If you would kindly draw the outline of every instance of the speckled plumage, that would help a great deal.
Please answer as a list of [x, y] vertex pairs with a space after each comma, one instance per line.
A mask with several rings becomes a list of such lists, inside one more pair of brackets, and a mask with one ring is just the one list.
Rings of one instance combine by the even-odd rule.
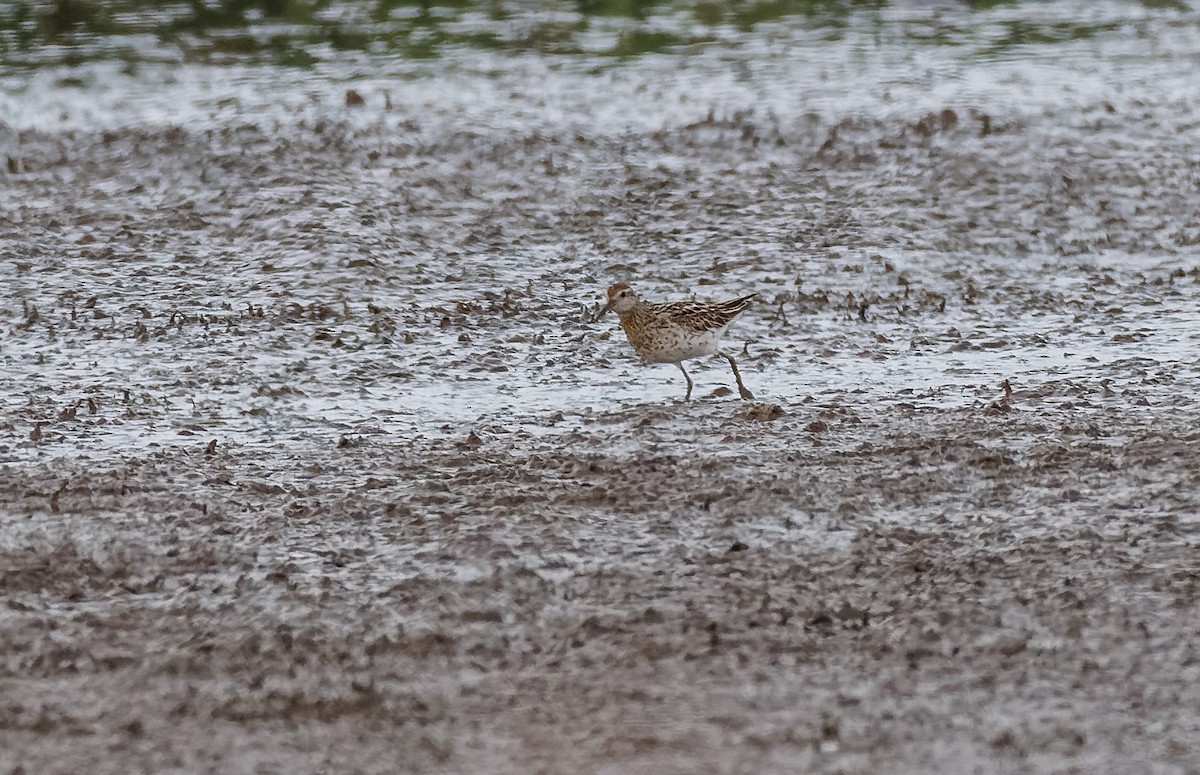
[[743, 385], [734, 359], [720, 349], [721, 338], [735, 317], [747, 308], [756, 293], [728, 301], [715, 303], [690, 301], [652, 303], [641, 300], [627, 284], [617, 283], [609, 287], [606, 309], [616, 309], [621, 326], [634, 350], [646, 361], [658, 363], [675, 363], [683, 373], [688, 384], [685, 400], [690, 399], [693, 384], [682, 364], [683, 360], [720, 353], [730, 364], [741, 396], [749, 400], [754, 397]]

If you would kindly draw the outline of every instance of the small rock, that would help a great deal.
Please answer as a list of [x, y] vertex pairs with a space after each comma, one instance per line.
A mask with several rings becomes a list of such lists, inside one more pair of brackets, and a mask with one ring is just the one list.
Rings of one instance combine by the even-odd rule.
[[761, 403], [759, 404], [754, 404], [743, 412], [742, 416], [746, 419], [763, 422], [776, 420], [785, 415], [786, 413], [780, 406], [773, 404]]
[[988, 650], [1006, 657], [1012, 657], [1026, 649], [1029, 642], [1029, 634], [1017, 631], [1009, 631], [999, 633], [985, 640], [982, 645]]
[[989, 405], [983, 412], [985, 416], [994, 416], [1009, 413], [1012, 409], [1006, 397]]

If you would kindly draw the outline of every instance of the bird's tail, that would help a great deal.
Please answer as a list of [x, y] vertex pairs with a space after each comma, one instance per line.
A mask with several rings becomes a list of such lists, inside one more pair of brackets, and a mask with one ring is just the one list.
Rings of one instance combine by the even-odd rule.
[[724, 302], [718, 305], [723, 312], [732, 316], [740, 313], [749, 307], [751, 302], [757, 296], [756, 292], [748, 295]]

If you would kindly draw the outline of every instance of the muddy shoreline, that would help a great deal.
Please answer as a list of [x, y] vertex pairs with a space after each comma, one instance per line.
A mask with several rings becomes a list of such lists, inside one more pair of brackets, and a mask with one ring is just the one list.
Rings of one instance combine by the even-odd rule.
[[[898, 766], [903, 771], [1122, 771], [1154, 761], [1165, 771], [1189, 771], [1195, 725], [1194, 666], [1196, 431], [1134, 421], [1122, 426], [1122, 443], [1088, 427], [1045, 430], [1035, 413], [885, 409], [849, 428], [828, 408], [827, 433], [792, 415], [768, 424], [731, 418], [729, 401], [685, 407], [648, 407], [601, 420], [598, 428], [547, 440], [407, 443], [382, 437], [283, 463], [233, 449], [208, 456], [194, 448], [75, 466], [58, 461], [4, 469], [16, 514], [5, 532], [21, 542], [6, 556], [6, 757], [27, 771], [300, 768], [307, 771], [561, 771], [569, 767], [719, 771], [859, 771]], [[740, 451], [696, 453], [698, 436]]]
[[[222, 97], [219, 69], [174, 76], [194, 94], [171, 120], [130, 89], [95, 126], [55, 111], [61, 92], [6, 96], [28, 110], [0, 125], [9, 163], [0, 208], [0, 773], [259, 772], [979, 772], [1193, 773], [1200, 758], [1200, 682], [1195, 680], [1200, 472], [1200, 120], [1179, 82], [1113, 65], [1121, 41], [1081, 50], [1126, 79], [1107, 95], [1088, 80], [1068, 100], [1041, 92], [1016, 105], [1012, 80], [980, 92], [986, 61], [926, 72], [940, 87], [908, 102], [922, 79], [859, 103], [786, 101], [786, 73], [821, 81], [794, 61], [746, 50], [747, 73], [733, 77], [719, 57], [653, 58], [592, 69], [514, 61], [512, 74], [450, 69], [456, 88], [441, 96], [430, 79], [304, 82], [278, 93], [239, 70]], [[696, 400], [686, 404], [677, 370], [638, 364], [612, 321], [588, 322], [606, 283], [632, 281], [650, 298], [761, 294], [729, 336], [756, 404], [730, 397], [723, 362], [695, 364]], [[826, 67], [823, 96], [858, 71]], [[710, 74], [714, 104], [682, 98]], [[533, 72], [545, 77], [547, 96], [513, 85]], [[349, 84], [367, 98], [347, 108]]]

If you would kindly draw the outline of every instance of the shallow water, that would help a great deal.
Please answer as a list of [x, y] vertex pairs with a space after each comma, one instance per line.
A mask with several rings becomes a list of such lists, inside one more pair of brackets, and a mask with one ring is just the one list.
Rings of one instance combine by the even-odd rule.
[[[794, 772], [1130, 771], [1186, 772], [1200, 738], [1192, 669], [1200, 401], [1200, 118], [1196, 111], [1197, 12], [1182, 4], [937, 4], [737, 6], [661, 4], [637, 13], [436, 8], [366, 24], [375, 4], [337, 5], [344, 18], [245, 19], [226, 26], [129, 2], [107, 33], [87, 19], [71, 34], [13, 21], [14, 5], [0, 3], [0, 176], [0, 571], [8, 606], [0, 611], [0, 771], [394, 770], [397, 757], [424, 771]], [[760, 296], [727, 337], [757, 402], [737, 401], [723, 360], [689, 363], [698, 399], [686, 404], [676, 368], [639, 364], [611, 318], [591, 321], [607, 283], [630, 281], [648, 298]]]

